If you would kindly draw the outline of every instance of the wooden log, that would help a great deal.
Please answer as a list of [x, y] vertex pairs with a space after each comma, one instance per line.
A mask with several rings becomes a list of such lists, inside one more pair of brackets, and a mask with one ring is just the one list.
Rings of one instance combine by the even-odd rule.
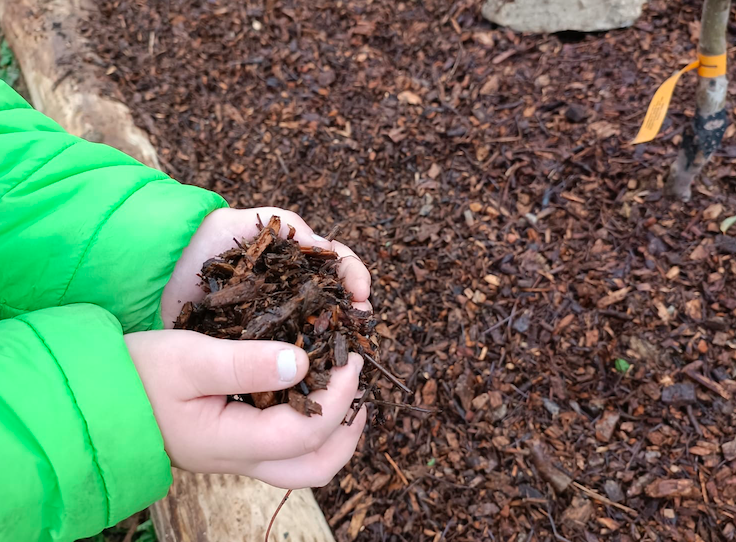
[[[69, 132], [89, 140], [108, 144], [153, 167], [160, 168], [157, 156], [146, 133], [135, 126], [129, 110], [125, 105], [107, 96], [102, 85], [102, 68], [77, 30], [81, 18], [97, 8], [87, 0], [0, 0], [0, 27], [19, 61], [34, 107], [53, 119]], [[256, 480], [232, 475], [200, 475], [173, 469], [174, 480], [168, 496], [150, 507], [159, 540], [167, 542], [250, 542], [263, 540], [269, 521], [285, 494], [285, 490], [273, 487]], [[294, 491], [277, 518], [272, 529], [270, 540], [298, 542], [334, 542], [334, 537], [311, 491], [307, 489]]]
[[[167, 498], [154, 504], [151, 508], [153, 520], [160, 542], [260, 542], [264, 540], [267, 527], [273, 514], [286, 493], [286, 490], [276, 489], [250, 478], [227, 475], [206, 475], [194, 474], [174, 469], [174, 482]], [[281, 542], [334, 542], [331, 531], [310, 490], [298, 490], [293, 492], [275, 520], [269, 540]]]
[[159, 168], [157, 155], [146, 133], [135, 125], [129, 110], [125, 105], [107, 95], [102, 84], [102, 62], [97, 58], [77, 31], [80, 18], [96, 9], [90, 0], [0, 0], [0, 26], [21, 67], [34, 107], [54, 120], [71, 133], [90, 141], [104, 143], [119, 149], [148, 165]]

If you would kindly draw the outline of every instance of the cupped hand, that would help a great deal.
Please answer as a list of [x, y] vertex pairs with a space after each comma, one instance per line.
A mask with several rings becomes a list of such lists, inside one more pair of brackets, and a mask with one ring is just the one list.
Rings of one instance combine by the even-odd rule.
[[288, 389], [303, 379], [308, 369], [308, 358], [303, 350], [292, 345], [275, 341], [235, 341], [211, 338], [191, 331], [164, 330], [133, 333], [125, 336], [129, 351], [139, 373], [163, 436], [166, 450], [174, 466], [194, 472], [242, 474], [287, 489], [323, 486], [349, 461], [356, 447], [366, 421], [365, 406], [361, 410], [351, 426], [341, 424], [348, 414], [356, 392], [363, 359], [352, 353], [346, 366], [333, 369], [328, 389], [311, 393], [309, 397], [321, 404], [323, 415], [306, 417], [285, 404], [261, 410], [244, 403], [227, 401], [227, 395]]
[[329, 241], [315, 234], [302, 218], [290, 211], [273, 207], [264, 207], [249, 209], [220, 209], [213, 212], [205, 219], [195, 234], [176, 265], [173, 273], [163, 292], [162, 301], [162, 315], [166, 329], [173, 328], [174, 322], [178, 316], [184, 303], [188, 301], [200, 301], [205, 294], [199, 285], [201, 281], [198, 276], [205, 261], [235, 246], [234, 239], [249, 241], [258, 234], [258, 216], [265, 225], [273, 215], [281, 217], [281, 237], [287, 237], [291, 225], [296, 231], [294, 238], [302, 245], [318, 247], [335, 251], [340, 258], [338, 272], [347, 290], [353, 294], [354, 306], [362, 310], [372, 310], [368, 298], [370, 293], [371, 279], [369, 271], [353, 251], [343, 244], [335, 241]]

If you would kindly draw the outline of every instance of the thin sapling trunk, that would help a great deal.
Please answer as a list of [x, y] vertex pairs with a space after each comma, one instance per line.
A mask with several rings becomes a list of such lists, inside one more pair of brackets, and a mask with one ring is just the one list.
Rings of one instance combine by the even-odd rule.
[[[671, 167], [666, 187], [667, 194], [683, 201], [690, 201], [692, 182], [707, 163], [720, 144], [728, 123], [725, 105], [728, 83], [727, 74], [708, 77], [706, 71], [703, 77], [702, 66], [698, 73], [698, 85], [696, 93], [696, 114], [692, 124], [686, 127], [677, 158]], [[703, 10], [699, 43], [699, 54], [706, 56], [717, 56], [726, 54], [726, 32], [730, 9], [731, 0], [705, 0]]]

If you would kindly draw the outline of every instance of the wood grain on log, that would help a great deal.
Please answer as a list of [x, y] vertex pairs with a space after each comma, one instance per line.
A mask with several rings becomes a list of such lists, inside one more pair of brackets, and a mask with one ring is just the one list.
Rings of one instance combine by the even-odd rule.
[[[259, 542], [263, 540], [269, 521], [287, 490], [276, 489], [249, 478], [227, 475], [197, 475], [175, 469], [174, 482], [167, 498], [154, 504], [151, 508], [155, 526], [161, 542]], [[271, 541], [310, 542], [334, 542], [331, 531], [310, 490], [295, 490], [291, 495], [276, 519], [270, 535]]]
[[0, 0], [0, 26], [18, 61], [29, 89], [31, 100], [34, 107], [54, 120], [72, 134], [94, 142], [104, 143], [119, 149], [147, 165], [159, 168], [157, 155], [146, 133], [136, 126], [127, 107], [118, 101], [107, 96], [100, 81], [103, 76], [102, 68], [95, 63], [96, 58], [86, 46], [86, 40], [77, 33], [80, 17], [96, 8], [89, 0]]

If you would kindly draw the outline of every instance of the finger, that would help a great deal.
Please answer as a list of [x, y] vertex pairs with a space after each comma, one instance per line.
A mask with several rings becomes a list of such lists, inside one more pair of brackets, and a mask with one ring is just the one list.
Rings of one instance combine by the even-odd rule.
[[322, 408], [322, 415], [307, 417], [285, 404], [272, 407], [261, 411], [244, 404], [233, 402], [227, 405], [220, 417], [219, 428], [220, 434], [227, 435], [224, 452], [236, 457], [242, 456], [243, 450], [247, 450], [250, 458], [257, 460], [294, 458], [318, 450], [341, 424], [352, 404], [358, 385], [359, 372], [362, 367], [362, 358], [356, 354], [350, 354], [347, 366], [333, 369], [328, 389], [310, 393], [309, 398], [319, 403]]
[[365, 265], [349, 247], [337, 241], [333, 241], [333, 249], [341, 259], [338, 268], [338, 276], [342, 278], [347, 289], [353, 293], [353, 300], [359, 302], [367, 300], [370, 295], [371, 281], [371, 275]]
[[206, 396], [252, 393], [285, 389], [293, 386], [303, 379], [306, 374], [309, 364], [308, 357], [303, 350], [293, 345], [276, 341], [238, 341], [212, 338], [195, 332], [182, 331], [181, 336], [186, 338], [175, 343], [180, 350], [175, 366], [181, 371], [189, 385], [189, 389], [181, 391], [189, 395], [183, 399], [191, 399]]
[[328, 484], [332, 479], [352, 458], [366, 423], [366, 408], [362, 407], [352, 425], [339, 427], [319, 449], [311, 453], [292, 459], [276, 461], [266, 461], [258, 465], [252, 475], [257, 478], [269, 484], [286, 489], [297, 489], [311, 487], [322, 487]]

